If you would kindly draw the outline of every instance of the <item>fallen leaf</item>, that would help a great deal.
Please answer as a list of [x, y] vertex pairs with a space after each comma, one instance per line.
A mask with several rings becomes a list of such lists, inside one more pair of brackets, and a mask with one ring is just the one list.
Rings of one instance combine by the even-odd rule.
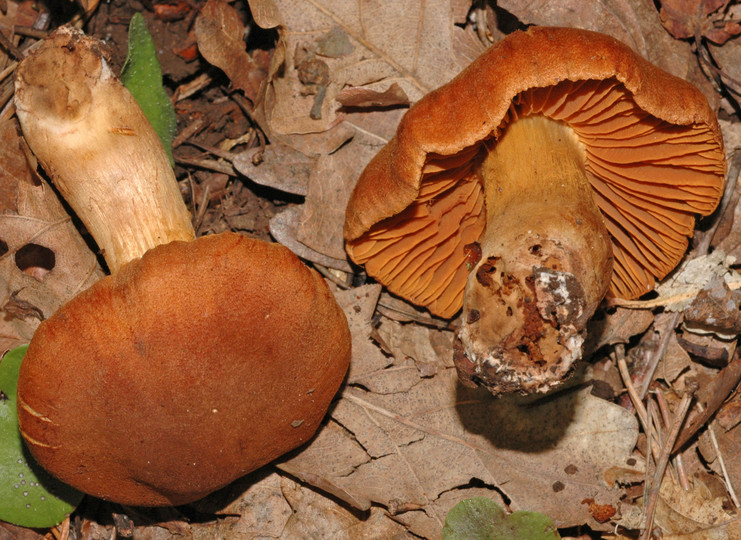
[[741, 287], [741, 275], [730, 267], [735, 261], [733, 257], [729, 257], [721, 250], [715, 249], [711, 254], [691, 259], [686, 259], [665, 278], [655, 289], [658, 297], [648, 300], [641, 300], [627, 301], [616, 298], [613, 303], [625, 307], [646, 309], [654, 307], [663, 306], [665, 311], [674, 312], [682, 311], [687, 308], [701, 291], [716, 277], [722, 278], [732, 290]]
[[264, 148], [256, 147], [240, 153], [233, 158], [232, 162], [236, 170], [258, 184], [271, 187], [285, 192], [303, 196], [307, 195], [311, 170], [315, 163], [315, 159], [285, 144], [278, 142]]
[[313, 249], [297, 240], [297, 232], [300, 225], [301, 215], [301, 208], [297, 206], [292, 206], [273, 217], [270, 221], [270, 233], [278, 242], [286, 246], [298, 256], [324, 266], [348, 272], [352, 272], [352, 268], [346, 259], [338, 259], [328, 256], [323, 253]]
[[678, 39], [693, 39], [697, 36], [706, 38], [714, 43], [721, 45], [734, 36], [741, 33], [741, 26], [732, 14], [726, 13], [730, 0], [673, 0], [661, 0], [660, 18], [662, 24], [672, 36]]
[[224, 518], [200, 525], [201, 538], [226, 538], [241, 537], [280, 538], [293, 512], [282, 491], [280, 474], [261, 469], [237, 481], [231, 485], [199, 502], [193, 504], [201, 512], [224, 516]]
[[[420, 1], [397, 3], [364, 3], [333, 0], [276, 0], [283, 22], [278, 28], [281, 37], [274, 60], [282, 65], [280, 72], [273, 66], [271, 73], [281, 73], [269, 81], [266, 98], [270, 131], [278, 134], [297, 133], [313, 133], [326, 130], [338, 120], [334, 97], [345, 87], [363, 87], [383, 93], [395, 82], [412, 101], [446, 82], [462, 68], [453, 54], [454, 35], [463, 31], [454, 25], [450, 0]], [[331, 31], [335, 42], [343, 42], [342, 55], [325, 58], [331, 75], [321, 112], [321, 119], [313, 120], [308, 115], [314, 103], [313, 95], [301, 97], [302, 86], [297, 73], [301, 52], [320, 49]]]
[[283, 476], [281, 480], [281, 489], [283, 494], [293, 511], [280, 537], [287, 538], [394, 538], [398, 539], [411, 538], [404, 527], [389, 518], [380, 508], [374, 507], [369, 509], [369, 515], [361, 518], [350, 510], [323, 496]]
[[227, 3], [216, 0], [209, 0], [202, 8], [195, 22], [195, 33], [200, 53], [208, 62], [222, 69], [235, 87], [243, 91], [246, 97], [255, 103], [259, 94], [260, 87], [265, 78], [266, 73], [250, 56], [246, 51], [245, 44], [243, 37], [245, 29], [236, 10]]
[[274, 0], [248, 0], [250, 11], [256, 23], [261, 27], [267, 29], [273, 28], [277, 26], [281, 23], [281, 18], [279, 9]]
[[347, 379], [350, 384], [355, 384], [369, 375], [392, 365], [392, 359], [383, 354], [371, 340], [372, 327], [371, 322], [381, 291], [381, 284], [370, 284], [334, 294], [347, 317], [352, 339], [352, 356]]
[[[405, 109], [397, 104], [415, 101], [427, 92], [451, 79], [471, 58], [470, 29], [465, 30], [454, 21], [464, 21], [468, 7], [461, 3], [443, 0], [374, 4], [333, 0], [275, 0], [274, 4], [280, 14], [281, 23], [277, 28], [280, 37], [269, 72], [268, 84], [255, 116], [271, 142], [282, 142], [317, 159], [311, 173], [306, 201], [290, 232], [296, 237], [287, 240], [288, 228], [282, 227], [280, 241], [301, 248], [298, 254], [311, 260], [313, 252], [342, 262], [338, 268], [346, 269], [342, 233], [345, 207], [354, 183], [369, 160], [392, 136]], [[326, 85], [309, 84], [301, 70], [304, 62], [320, 56], [328, 74]], [[350, 134], [343, 146], [316, 152], [315, 139], [321, 144], [323, 134], [340, 128]], [[346, 107], [336, 98], [356, 95]], [[359, 107], [379, 101], [383, 107]]]
[[[78, 293], [91, 285], [104, 275], [96, 260], [49, 185], [34, 183], [14, 121], [0, 123], [0, 160], [3, 164], [0, 174], [0, 184], [5, 192], [15, 191], [11, 208], [5, 208], [0, 216], [0, 245], [6, 247], [0, 258], [0, 305], [3, 309], [3, 317], [0, 321], [0, 349], [5, 350], [29, 342], [38, 324]], [[29, 254], [28, 260], [19, 260], [19, 254]]]
[[380, 92], [366, 88], [351, 87], [341, 90], [336, 97], [337, 101], [345, 108], [388, 107], [401, 105], [406, 106], [410, 104], [410, 100], [404, 91], [397, 83], [394, 83], [384, 91]]
[[[656, 511], [655, 524], [661, 527], [664, 539], [679, 538], [688, 539], [692, 538], [709, 540], [735, 538], [741, 536], [741, 519], [730, 514], [723, 509], [723, 498], [713, 496], [700, 481], [694, 480], [691, 491], [686, 491], [676, 484], [670, 475], [666, 475], [661, 485], [660, 496]], [[694, 532], [696, 536], [689, 536]]]
[[635, 310], [618, 307], [614, 309], [601, 310], [589, 321], [587, 337], [584, 347], [585, 356], [606, 345], [611, 345], [619, 343], [626, 343], [634, 336], [644, 333], [652, 323], [655, 317], [649, 310]]
[[729, 340], [734, 339], [741, 331], [741, 290], [731, 290], [723, 277], [715, 275], [710, 281], [697, 295], [690, 305], [684, 309], [683, 327], [689, 331], [697, 333], [712, 333], [723, 339]]
[[600, 528], [580, 501], [589, 496], [603, 504], [617, 505], [621, 489], [603, 484], [602, 472], [617, 463], [625, 463], [636, 441], [637, 427], [635, 417], [624, 409], [589, 395], [588, 390], [568, 391], [536, 404], [518, 404], [516, 399], [494, 399], [489, 395], [462, 388], [453, 369], [446, 369], [431, 378], [418, 377], [417, 384], [399, 393], [379, 394], [358, 388], [347, 388], [332, 413], [332, 419], [355, 438], [345, 437], [344, 444], [354, 448], [353, 459], [341, 466], [326, 452], [330, 445], [338, 452], [338, 440], [320, 442], [329, 435], [323, 430], [312, 445], [283, 465], [293, 474], [308, 470], [360, 500], [368, 500], [388, 508], [399, 507], [411, 509], [395, 514], [395, 519], [407, 525], [413, 533], [424, 537], [437, 536], [445, 518], [438, 503], [442, 494], [471, 483], [471, 479], [502, 490], [510, 500], [512, 509], [535, 509], [554, 517], [559, 527], [586, 523]]

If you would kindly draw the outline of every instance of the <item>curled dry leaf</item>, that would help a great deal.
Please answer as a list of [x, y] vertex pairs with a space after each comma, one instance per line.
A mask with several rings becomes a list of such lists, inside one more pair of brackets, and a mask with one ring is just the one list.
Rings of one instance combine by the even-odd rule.
[[393, 83], [389, 88], [382, 92], [375, 91], [370, 89], [353, 87], [341, 90], [336, 97], [337, 101], [344, 107], [354, 107], [358, 108], [371, 107], [387, 107], [405, 105], [410, 105], [410, 100], [403, 90], [397, 83]]
[[671, 35], [678, 39], [693, 39], [697, 36], [706, 38], [716, 44], [721, 45], [733, 37], [741, 33], [741, 25], [736, 17], [728, 13], [730, 0], [679, 0], [661, 0], [661, 6], [660, 13], [661, 23]]
[[24, 154], [14, 121], [6, 121], [0, 125], [0, 159], [3, 165], [0, 175], [1, 192], [13, 195], [4, 199], [13, 205], [4, 207], [0, 216], [0, 309], [4, 312], [0, 322], [0, 349], [6, 350], [29, 341], [39, 323], [78, 293], [94, 283], [104, 275], [96, 259], [66, 213], [50, 186], [44, 183], [35, 183]]
[[222, 69], [235, 87], [242, 90], [254, 104], [259, 96], [260, 87], [266, 76], [266, 70], [252, 59], [245, 49], [245, 43], [243, 39], [245, 29], [236, 10], [227, 3], [214, 0], [209, 0], [203, 7], [195, 22], [195, 33], [199, 50], [204, 58], [210, 63]]
[[723, 498], [714, 496], [701, 481], [695, 478], [690, 491], [685, 491], [674, 482], [671, 475], [666, 475], [662, 482], [655, 520], [655, 524], [661, 527], [665, 538], [672, 538], [674, 534], [678, 538], [687, 537], [692, 533], [699, 534], [698, 538], [734, 538], [741, 536], [741, 520], [725, 511], [723, 507], [724, 502]]
[[614, 309], [605, 309], [598, 312], [589, 323], [587, 337], [584, 347], [586, 354], [593, 352], [605, 345], [611, 345], [619, 343], [627, 343], [631, 337], [644, 333], [653, 322], [655, 316], [648, 310], [634, 310], [618, 307]]
[[344, 259], [334, 258], [312, 248], [298, 240], [298, 232], [301, 224], [302, 210], [300, 206], [291, 206], [271, 219], [269, 227], [271, 235], [280, 243], [287, 247], [297, 255], [302, 258], [306, 259], [324, 266], [348, 272], [352, 271], [350, 264]]
[[690, 305], [684, 311], [684, 326], [687, 330], [698, 333], [713, 333], [722, 338], [732, 339], [741, 332], [741, 291], [730, 289], [726, 281], [721, 276], [715, 276], [697, 295]]

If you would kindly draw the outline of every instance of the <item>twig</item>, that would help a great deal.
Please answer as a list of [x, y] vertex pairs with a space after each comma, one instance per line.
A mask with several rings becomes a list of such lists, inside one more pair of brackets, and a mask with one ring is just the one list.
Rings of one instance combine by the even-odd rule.
[[645, 397], [659, 363], [664, 356], [668, 347], [671, 337], [681, 317], [681, 313], [677, 312], [668, 317], [662, 326], [659, 330], [660, 340], [658, 349], [650, 355], [648, 361], [638, 369], [633, 371], [639, 380], [639, 395], [642, 400]]
[[[656, 466], [659, 458], [659, 452], [657, 448], [653, 463], [651, 459], [652, 452], [648, 452], [646, 458], [645, 477], [644, 482], [642, 511], [644, 516], [646, 515], [647, 504], [649, 499], [649, 491], [651, 484], [652, 473], [656, 470]], [[648, 417], [646, 432], [646, 437], [649, 442], [655, 438], [655, 430], [656, 426], [652, 423], [651, 417]]]
[[617, 362], [619, 371], [627, 391], [635, 408], [639, 419], [645, 431], [647, 432], [648, 418], [647, 412], [640, 396], [633, 385], [631, 377], [623, 351], [623, 345], [620, 344], [615, 347], [615, 358]]
[[646, 522], [645, 527], [640, 536], [640, 540], [649, 540], [653, 524], [653, 520], [662, 480], [671, 455], [673, 446], [678, 436], [692, 401], [692, 392], [686, 392], [682, 397], [676, 412], [671, 430], [668, 435], [662, 448], [659, 460], [657, 461], [656, 468], [649, 491], [648, 501], [646, 507]]
[[[724, 459], [715, 434], [712, 421], [708, 423], [708, 433], [714, 449], [716, 453], [717, 459], [722, 471], [726, 488], [736, 509], [739, 507], [739, 501], [732, 484], [730, 476], [728, 474]], [[704, 407], [699, 403], [697, 403], [698, 409], [702, 412]]]
[[741, 357], [738, 348], [731, 362], [717, 374], [714, 377], [712, 381], [698, 392], [698, 400], [704, 404], [705, 410], [691, 420], [676, 442], [673, 451], [677, 451], [689, 441], [708, 421], [717, 411], [729, 395], [741, 380]]
[[[657, 436], [650, 430], [651, 419], [647, 411], [632, 382], [631, 378], [624, 355], [624, 346], [620, 344], [615, 346], [613, 353], [613, 358], [617, 363], [619, 371], [629, 396], [633, 404], [647, 440], [648, 450], [648, 454], [653, 455], [654, 459], [658, 459], [659, 452], [659, 448]], [[647, 462], [650, 461], [650, 456], [647, 456]]]
[[[677, 478], [681, 487], [686, 491], [690, 491], [691, 488], [683, 464], [683, 458], [681, 453], [677, 453], [674, 458], [674, 468], [677, 474]], [[669, 408], [663, 393], [660, 389], [656, 389], [653, 393], [659, 408], [664, 424], [668, 428], [671, 424], [671, 418]]]
[[230, 164], [225, 162], [194, 158], [180, 157], [174, 157], [177, 164], [184, 164], [218, 172], [234, 177], [238, 176], [238, 174]]

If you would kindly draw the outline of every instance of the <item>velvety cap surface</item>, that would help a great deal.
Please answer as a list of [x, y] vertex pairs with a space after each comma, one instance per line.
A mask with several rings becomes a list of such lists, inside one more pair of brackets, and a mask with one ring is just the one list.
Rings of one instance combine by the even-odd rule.
[[322, 278], [283, 246], [253, 240], [232, 232], [187, 242], [175, 242], [155, 248], [77, 296], [39, 327], [22, 365], [18, 388], [20, 428], [34, 456], [44, 467], [65, 482], [98, 497], [132, 505], [175, 505], [198, 499], [311, 439], [344, 377], [350, 357], [350, 337], [346, 319]]

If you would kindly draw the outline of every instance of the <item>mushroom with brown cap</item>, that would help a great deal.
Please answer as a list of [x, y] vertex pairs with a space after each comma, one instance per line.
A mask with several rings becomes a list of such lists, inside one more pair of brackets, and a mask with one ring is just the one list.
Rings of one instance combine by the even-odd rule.
[[618, 41], [606, 35], [573, 28], [535, 27], [511, 34], [491, 47], [453, 80], [414, 104], [401, 121], [396, 134], [365, 168], [348, 203], [344, 233], [349, 256], [394, 293], [447, 318], [464, 308], [457, 336], [455, 360], [462, 382], [484, 385], [494, 393], [514, 391], [544, 391], [559, 383], [580, 356], [586, 324], [606, 294], [632, 299], [646, 293], [680, 261], [693, 232], [695, 215], [712, 213], [722, 195], [725, 170], [723, 143], [716, 119], [704, 96], [692, 85], [655, 67]]
[[21, 432], [36, 460], [58, 478], [91, 495], [125, 504], [154, 506], [186, 503], [202, 497], [311, 439], [346, 374], [350, 352], [350, 337], [346, 319], [322, 278], [284, 247], [229, 233], [196, 239], [166, 153], [135, 101], [111, 72], [95, 40], [63, 27], [19, 65], [16, 83], [16, 108], [27, 142], [101, 248], [113, 273], [79, 294], [39, 326], [22, 364], [18, 385], [18, 411]]

